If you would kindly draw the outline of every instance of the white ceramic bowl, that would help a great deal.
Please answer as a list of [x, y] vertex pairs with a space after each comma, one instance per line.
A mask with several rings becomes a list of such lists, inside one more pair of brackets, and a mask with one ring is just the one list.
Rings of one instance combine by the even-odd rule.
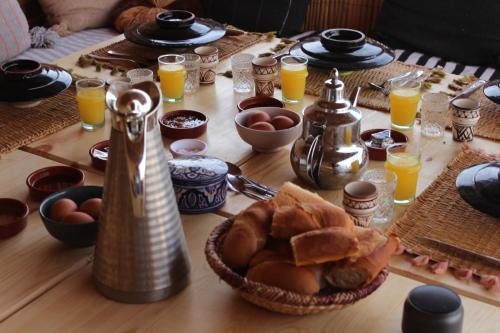
[[195, 139], [182, 139], [172, 142], [169, 148], [170, 151], [174, 157], [188, 156], [195, 155], [203, 155], [207, 153], [208, 145], [203, 141]]
[[[251, 145], [255, 151], [267, 153], [277, 151], [296, 140], [300, 135], [302, 131], [302, 119], [300, 115], [292, 111], [277, 107], [258, 107], [256, 108], [248, 109], [241, 112], [235, 116], [235, 126], [242, 140]], [[281, 115], [291, 118], [295, 124], [293, 127], [287, 129], [271, 131], [254, 130], [247, 127], [245, 125], [249, 116], [257, 111], [261, 111], [266, 113], [273, 117]]]

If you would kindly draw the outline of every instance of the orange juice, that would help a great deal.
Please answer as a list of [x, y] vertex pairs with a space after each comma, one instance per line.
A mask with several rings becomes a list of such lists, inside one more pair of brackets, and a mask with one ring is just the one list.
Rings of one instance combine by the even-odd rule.
[[304, 96], [306, 78], [308, 74], [306, 66], [299, 66], [301, 67], [282, 65], [280, 73], [281, 81], [281, 86], [283, 98], [287, 101], [293, 102], [302, 100]]
[[413, 127], [414, 122], [420, 99], [420, 82], [415, 80], [400, 80], [391, 82], [391, 91], [389, 96], [390, 102], [391, 125], [396, 128], [405, 129], [409, 129]]
[[160, 79], [161, 88], [164, 100], [171, 102], [182, 100], [184, 93], [184, 87], [185, 83], [186, 71], [184, 65], [178, 64], [168, 64], [164, 65], [160, 65], [158, 72]]
[[90, 125], [94, 127], [100, 127], [104, 123], [105, 109], [105, 91], [103, 87], [101, 88], [87, 88], [79, 89], [76, 97], [79, 109], [81, 119], [84, 125]]
[[413, 201], [416, 195], [416, 191], [418, 176], [421, 165], [419, 157], [414, 154], [406, 152], [387, 153], [387, 160], [385, 163], [385, 168], [394, 172], [397, 176], [397, 182], [394, 197], [396, 203], [404, 204]]

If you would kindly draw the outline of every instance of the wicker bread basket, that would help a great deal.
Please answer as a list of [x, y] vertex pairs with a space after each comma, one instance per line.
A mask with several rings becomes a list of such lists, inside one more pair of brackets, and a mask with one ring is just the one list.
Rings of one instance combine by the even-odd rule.
[[227, 220], [215, 228], [210, 234], [206, 244], [205, 253], [209, 264], [218, 276], [231, 286], [239, 291], [242, 297], [246, 300], [256, 305], [275, 312], [294, 315], [304, 315], [337, 310], [354, 303], [359, 300], [369, 295], [377, 289], [385, 280], [388, 274], [387, 269], [382, 270], [376, 278], [369, 284], [360, 289], [348, 291], [334, 292], [317, 295], [303, 295], [283, 290], [279, 288], [266, 285], [248, 280], [243, 276], [233, 271], [222, 262], [220, 255], [223, 241], [227, 233], [233, 222], [232, 220]]

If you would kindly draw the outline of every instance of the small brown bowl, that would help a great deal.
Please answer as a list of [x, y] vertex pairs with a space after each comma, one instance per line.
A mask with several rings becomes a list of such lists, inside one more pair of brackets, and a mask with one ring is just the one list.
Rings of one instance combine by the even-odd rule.
[[0, 198], [0, 239], [8, 238], [17, 234], [23, 230], [26, 226], [29, 213], [29, 209], [26, 203], [20, 201], [15, 199], [7, 198]]
[[26, 180], [26, 183], [30, 191], [30, 195], [37, 200], [42, 200], [51, 194], [67, 188], [82, 186], [84, 183], [84, 173], [79, 169], [67, 166], [53, 166], [40, 169], [35, 171], [28, 176]]
[[283, 102], [279, 100], [272, 97], [264, 96], [253, 96], [255, 97], [250, 97], [241, 101], [237, 104], [238, 111], [241, 112], [241, 111], [253, 108], [260, 107], [276, 107], [283, 108], [284, 106]]
[[[207, 116], [200, 112], [192, 110], [177, 110], [175, 111], [168, 112], [160, 118], [159, 122], [162, 135], [170, 139], [178, 140], [181, 139], [196, 138], [204, 134], [207, 130], [208, 118]], [[180, 116], [193, 116], [203, 122], [199, 125], [194, 127], [184, 128], [168, 126], [167, 121], [174, 118]]]
[[[376, 161], [386, 161], [386, 148], [371, 147], [368, 143], [370, 140], [373, 133], [384, 131], [386, 129], [371, 129], [361, 133], [361, 138], [365, 143], [368, 149], [369, 155], [369, 159]], [[408, 142], [408, 137], [404, 134], [395, 130], [390, 129], [391, 133], [391, 137], [394, 141], [394, 143], [404, 143]]]
[[92, 166], [97, 169], [103, 171], [105, 171], [106, 166], [107, 162], [107, 159], [102, 152], [108, 153], [109, 148], [110, 144], [109, 140], [104, 140], [93, 145], [89, 150], [89, 154], [91, 158]]

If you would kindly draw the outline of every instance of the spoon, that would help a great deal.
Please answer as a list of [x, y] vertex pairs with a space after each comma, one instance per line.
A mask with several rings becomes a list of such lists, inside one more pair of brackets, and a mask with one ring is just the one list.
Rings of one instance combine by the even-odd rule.
[[242, 175], [242, 170], [236, 165], [227, 161], [226, 163], [228, 166], [228, 175], [233, 176], [238, 179], [234, 181], [242, 182], [245, 188], [253, 189], [263, 195], [268, 195], [273, 196], [277, 194], [277, 191], [269, 187], [262, 184], [256, 182], [249, 178]]
[[465, 89], [454, 97], [449, 100], [450, 105], [454, 100], [464, 97], [465, 97], [471, 94], [478, 89], [483, 86], [486, 82], [485, 80], [478, 80]]
[[253, 199], [258, 200], [266, 200], [270, 199], [274, 196], [270, 194], [258, 194], [254, 192], [249, 191], [247, 188], [247, 184], [245, 184], [244, 180], [243, 180], [237, 176], [229, 174], [227, 175], [228, 183], [229, 185], [230, 183], [230, 188], [232, 188], [235, 192], [243, 194]]

